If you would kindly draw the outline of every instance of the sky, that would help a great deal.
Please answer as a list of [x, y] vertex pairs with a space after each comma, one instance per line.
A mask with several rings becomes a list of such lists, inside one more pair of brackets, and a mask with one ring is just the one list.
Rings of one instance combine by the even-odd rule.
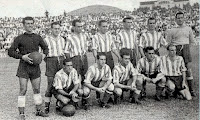
[[[63, 14], [64, 10], [67, 12], [68, 12], [84, 7], [92, 5], [107, 5], [117, 7], [123, 10], [129, 10], [131, 11], [135, 9], [133, 8], [137, 8], [139, 7], [139, 3], [145, 1], [153, 1], [151, 0], [0, 0], [0, 17], [6, 17], [4, 16], [11, 17], [16, 17], [35, 16], [44, 16], [44, 13], [46, 10], [49, 11], [50, 15], [53, 16], [59, 15]], [[190, 0], [192, 4], [196, 2], [200, 2], [197, 0]]]

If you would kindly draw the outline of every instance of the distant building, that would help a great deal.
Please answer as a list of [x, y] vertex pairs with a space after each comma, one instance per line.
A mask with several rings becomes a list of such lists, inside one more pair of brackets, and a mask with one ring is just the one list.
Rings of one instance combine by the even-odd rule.
[[147, 7], [151, 9], [151, 11], [153, 7], [158, 7], [167, 8], [171, 8], [175, 6], [176, 6], [180, 8], [184, 8], [182, 7], [188, 3], [190, 3], [190, 1], [188, 0], [158, 0], [156, 1], [150, 1], [140, 2], [140, 7], [142, 8]]
[[151, 9], [156, 6], [155, 5], [155, 3], [158, 1], [148, 1], [144, 2], [140, 2], [140, 7], [143, 8], [147, 7]]

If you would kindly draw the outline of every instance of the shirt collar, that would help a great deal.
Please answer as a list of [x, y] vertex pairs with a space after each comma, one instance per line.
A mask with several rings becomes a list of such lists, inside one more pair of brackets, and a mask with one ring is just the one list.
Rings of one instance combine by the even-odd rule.
[[49, 35], [50, 38], [52, 38], [54, 39], [52, 40], [57, 39], [60, 37], [60, 33], [57, 37], [52, 36], [54, 35]]
[[[64, 74], [68, 76], [68, 75], [63, 69], [62, 67], [61, 72], [61, 74]], [[70, 76], [70, 73], [74, 70], [72, 69], [69, 74]]]
[[181, 28], [186, 27], [186, 24], [184, 22], [182, 26], [179, 26], [178, 24], [177, 28]]
[[[169, 54], [168, 56], [167, 54], [166, 58], [171, 61]], [[177, 57], [176, 55], [175, 60], [178, 60], [178, 56]]]
[[[99, 69], [98, 66], [97, 62], [96, 64], [95, 62], [94, 67]], [[106, 65], [105, 65], [101, 68], [104, 69]]]
[[[157, 56], [155, 54], [154, 57], [152, 61], [151, 62], [155, 61], [155, 60]], [[144, 59], [149, 62], [146, 56], [145, 55]]]
[[24, 35], [30, 35], [30, 36], [34, 34], [35, 33], [28, 34], [30, 33], [24, 32]]

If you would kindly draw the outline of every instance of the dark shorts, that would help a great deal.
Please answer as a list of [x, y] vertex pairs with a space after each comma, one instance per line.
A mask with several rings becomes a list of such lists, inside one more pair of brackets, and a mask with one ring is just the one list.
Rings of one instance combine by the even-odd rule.
[[29, 79], [29, 77], [31, 81], [32, 80], [40, 77], [41, 76], [41, 72], [40, 67], [39, 65], [32, 65], [22, 60], [20, 60], [16, 76], [20, 77], [21, 78]]
[[120, 50], [120, 55], [124, 49], [127, 49], [129, 51], [130, 55], [130, 60], [134, 67], [136, 67], [137, 59], [137, 54], [135, 49], [131, 49], [123, 48]]
[[[106, 64], [110, 67], [111, 71], [114, 67], [114, 62], [113, 57], [111, 52], [101, 52], [104, 53], [106, 56]], [[99, 53], [100, 52], [96, 53], [99, 54]]]
[[190, 52], [190, 48], [189, 44], [185, 44], [187, 45], [176, 45], [176, 51], [177, 55], [182, 56], [184, 60], [185, 64], [190, 63], [188, 62], [192, 62], [192, 58]]
[[88, 64], [87, 55], [83, 55], [82, 57], [80, 55], [72, 57], [73, 67], [74, 68], [78, 71], [76, 72], [82, 76], [82, 82], [84, 80], [84, 76], [86, 73], [88, 69]]
[[45, 57], [46, 65], [46, 71], [45, 75], [49, 77], [54, 77], [57, 71], [58, 72], [61, 68], [62, 70], [64, 57], [47, 57], [46, 59]]
[[[152, 78], [156, 78], [158, 73], [158, 72], [153, 73], [155, 74], [148, 75], [143, 72], [141, 73], [148, 77], [152, 79]], [[159, 79], [155, 84], [157, 85], [160, 81]], [[145, 87], [146, 83], [146, 79], [143, 84]]]
[[141, 73], [148, 77], [152, 79], [152, 78], [156, 78], [158, 73], [158, 72], [153, 73], [155, 74], [148, 75], [143, 72]]
[[[68, 88], [66, 86], [63, 90], [67, 93], [69, 93], [74, 87], [74, 85], [72, 83]], [[59, 97], [57, 96], [61, 94], [59, 93], [58, 92], [54, 87], [51, 92], [52, 92], [55, 98]]]
[[168, 80], [170, 80], [175, 84], [175, 88], [179, 91], [185, 88], [182, 87], [183, 77], [181, 76], [166, 76], [167, 81]]
[[100, 81], [92, 82], [90, 83], [95, 87], [99, 87], [101, 80]]
[[[127, 85], [128, 84], [128, 80], [127, 80], [120, 82], [120, 84]], [[128, 89], [122, 88], [122, 91], [128, 91]]]

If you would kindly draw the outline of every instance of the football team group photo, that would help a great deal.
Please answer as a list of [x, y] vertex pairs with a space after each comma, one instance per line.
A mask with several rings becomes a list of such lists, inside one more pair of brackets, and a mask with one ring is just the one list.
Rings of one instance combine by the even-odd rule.
[[[22, 0], [15, 5], [24, 5], [21, 7], [14, 7], [13, 0], [3, 1], [2, 6], [9, 4], [5, 10], [11, 6], [19, 9], [13, 10], [9, 10], [0, 16], [0, 72], [1, 83], [0, 88], [1, 92], [0, 119], [5, 120], [30, 120], [34, 119], [39, 120], [63, 120], [67, 119], [100, 120], [104, 119], [113, 120], [147, 120], [197, 120], [199, 111], [199, 2], [195, 0], [160, 0], [154, 1], [146, 0], [138, 0], [134, 1], [128, 0], [101, 0], [87, 0], [84, 2], [79, 0], [71, 1], [66, 0], [34, 2], [29, 2]], [[17, 12], [21, 10], [27, 10], [23, 12]]]

